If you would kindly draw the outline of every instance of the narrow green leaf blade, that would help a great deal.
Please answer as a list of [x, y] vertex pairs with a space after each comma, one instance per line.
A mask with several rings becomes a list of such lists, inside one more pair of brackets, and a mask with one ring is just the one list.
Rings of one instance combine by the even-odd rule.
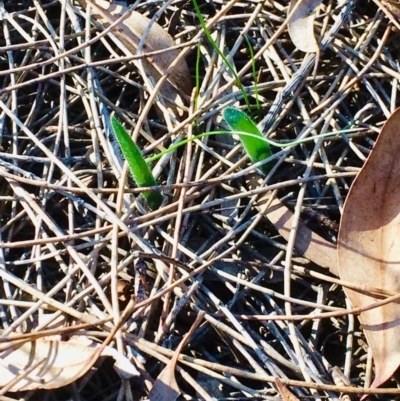
[[[228, 107], [223, 112], [223, 117], [230, 127], [232, 131], [237, 131], [241, 141], [252, 163], [256, 163], [265, 159], [271, 156], [272, 152], [269, 144], [263, 140], [259, 140], [256, 138], [244, 135], [240, 135], [240, 132], [245, 132], [263, 138], [262, 134], [248, 115], [240, 110], [232, 107]], [[260, 168], [261, 171], [266, 174], [270, 171], [272, 166], [268, 163]]]
[[[139, 148], [119, 121], [115, 117], [111, 117], [111, 122], [114, 133], [124, 157], [127, 162], [132, 175], [138, 187], [145, 187], [156, 186], [157, 184], [148, 165], [144, 159]], [[162, 196], [160, 192], [154, 192], [144, 191], [143, 196], [146, 200], [150, 209], [155, 210], [161, 206], [162, 202]]]

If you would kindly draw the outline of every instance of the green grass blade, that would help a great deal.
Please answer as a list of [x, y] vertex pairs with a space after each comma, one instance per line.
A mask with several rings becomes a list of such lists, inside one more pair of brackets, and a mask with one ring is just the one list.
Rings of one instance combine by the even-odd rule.
[[[157, 183], [148, 165], [142, 155], [140, 150], [123, 126], [115, 117], [111, 117], [111, 122], [115, 135], [124, 157], [128, 164], [132, 176], [138, 187], [147, 187], [156, 186]], [[154, 192], [144, 191], [142, 194], [151, 210], [156, 210], [162, 205], [162, 196], [160, 192]]]
[[233, 66], [229, 61], [222, 51], [221, 51], [216, 43], [207, 27], [199, 6], [197, 0], [192, 0], [196, 13], [205, 35], [213, 47], [217, 52], [223, 60], [230, 71], [234, 77], [237, 84], [242, 94], [248, 108], [250, 109], [250, 103], [248, 97], [239, 77], [236, 72]]
[[[236, 108], [228, 107], [223, 112], [223, 117], [230, 127], [232, 131], [249, 133], [253, 136], [239, 135], [239, 137], [248, 155], [253, 163], [259, 162], [271, 156], [272, 152], [269, 143], [267, 143], [258, 128], [247, 114]], [[260, 167], [260, 169], [263, 173], [267, 174], [272, 167], [270, 163], [267, 164]]]

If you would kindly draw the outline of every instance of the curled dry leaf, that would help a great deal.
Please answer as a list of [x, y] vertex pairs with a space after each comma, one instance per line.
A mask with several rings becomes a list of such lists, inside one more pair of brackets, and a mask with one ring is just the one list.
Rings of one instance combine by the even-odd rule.
[[[382, 3], [397, 20], [400, 20], [400, 4], [398, 1], [388, 0], [381, 0]], [[383, 9], [384, 12], [387, 12], [385, 11], [387, 10]]]
[[[129, 17], [118, 23], [112, 31], [112, 32], [132, 54], [136, 54], [138, 46], [144, 34], [148, 31], [142, 51], [143, 54], [161, 50], [167, 50], [176, 45], [172, 37], [158, 24], [155, 21], [148, 30], [148, 27], [151, 21], [141, 14], [135, 11], [131, 11]], [[164, 82], [160, 90], [160, 94], [171, 102], [169, 106], [175, 109], [175, 106], [184, 106], [184, 101], [185, 95], [190, 96], [192, 88], [192, 84], [190, 78], [190, 73], [186, 62], [182, 59], [170, 73], [167, 82]], [[145, 82], [151, 81], [153, 87], [162, 76], [166, 74], [170, 66], [179, 56], [180, 50], [170, 50], [159, 54], [150, 56], [142, 59], [143, 70], [139, 68], [140, 72], [145, 74], [144, 78]], [[78, 0], [83, 7], [92, 6], [92, 16], [98, 21], [107, 27], [113, 23], [125, 13], [128, 11], [128, 8], [117, 4], [111, 4], [103, 0]], [[178, 108], [178, 114], [182, 114], [182, 110]], [[138, 61], [133, 62], [138, 65]]]
[[[393, 293], [400, 293], [400, 157], [400, 109], [397, 109], [385, 124], [364, 166], [353, 183], [345, 203], [339, 235], [338, 248], [338, 266], [340, 278], [358, 285], [368, 287], [377, 287]], [[372, 387], [379, 386], [391, 377], [400, 364], [400, 306], [398, 301], [360, 313], [360, 320], [373, 355], [375, 366], [375, 377]], [[343, 288], [354, 307], [360, 307], [370, 305], [379, 300], [378, 296]]]
[[[321, 267], [329, 269], [332, 274], [338, 276], [337, 265], [337, 255], [336, 246], [332, 244], [311, 230], [301, 221], [299, 221], [295, 245], [297, 252]], [[271, 221], [282, 237], [288, 240], [293, 222], [293, 214], [279, 199], [275, 198], [265, 212], [265, 216]], [[257, 209], [262, 210], [264, 205], [268, 202], [271, 196], [271, 191], [259, 198]]]
[[[337, 275], [337, 267], [336, 246], [330, 243], [320, 236], [311, 230], [300, 220], [298, 224], [295, 246], [296, 249], [299, 254], [322, 267], [329, 269], [332, 274]], [[293, 221], [293, 213], [277, 199], [274, 199], [270, 207], [267, 211], [267, 218], [271, 221], [282, 236], [288, 241]]]
[[172, 358], [171, 358], [157, 378], [149, 395], [150, 401], [175, 401], [181, 393], [175, 377], [175, 371], [179, 355], [189, 339], [202, 320], [205, 314], [202, 310], [198, 315], [190, 329], [185, 335], [178, 346]]
[[[7, 386], [14, 380], [15, 384], [7, 390], [12, 392], [42, 389], [52, 389], [62, 387], [75, 381], [87, 372], [96, 361], [98, 356], [111, 356], [117, 361], [114, 366], [119, 374], [124, 378], [140, 374], [129, 360], [110, 347], [105, 347], [98, 355], [101, 345], [93, 342], [83, 337], [74, 337], [67, 341], [61, 341], [57, 336], [50, 339], [38, 339], [34, 341], [29, 341], [2, 352], [0, 356], [0, 388]], [[20, 378], [27, 370], [31, 370], [29, 374]]]
[[288, 24], [288, 29], [290, 37], [294, 45], [303, 52], [318, 52], [319, 46], [314, 34], [314, 23], [315, 9], [323, 2], [320, 0], [291, 0], [288, 12], [289, 14], [299, 1], [301, 2]]
[[275, 383], [279, 392], [281, 396], [283, 401], [300, 401], [299, 398], [294, 395], [281, 381], [278, 377], [275, 377]]

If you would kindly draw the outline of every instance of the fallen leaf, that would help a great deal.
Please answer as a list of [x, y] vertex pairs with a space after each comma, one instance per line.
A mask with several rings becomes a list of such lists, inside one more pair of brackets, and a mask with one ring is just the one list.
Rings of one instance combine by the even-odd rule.
[[296, 11], [288, 23], [288, 29], [290, 37], [294, 45], [300, 50], [304, 52], [318, 52], [319, 46], [314, 34], [314, 27], [315, 9], [323, 2], [320, 0], [291, 0], [288, 11], [288, 15], [299, 1], [301, 2]]
[[390, 12], [393, 13], [393, 16], [400, 20], [400, 4], [398, 1], [386, 0], [381, 0], [383, 5], [387, 7]]
[[[345, 203], [338, 240], [338, 265], [339, 275], [342, 280], [367, 287], [377, 287], [396, 294], [400, 291], [400, 160], [400, 109], [397, 109], [387, 121], [376, 141], [375, 145], [363, 167], [351, 187]], [[398, 301], [361, 313], [359, 317], [374, 359], [375, 367], [375, 377], [372, 387], [377, 387], [390, 378], [400, 364], [400, 306]], [[377, 296], [344, 288], [345, 293], [354, 307], [367, 306], [381, 299]]]
[[174, 356], [158, 376], [156, 381], [154, 384], [149, 396], [149, 401], [174, 401], [178, 398], [181, 393], [175, 377], [175, 370], [176, 360]]
[[[16, 345], [0, 354], [0, 388], [4, 388], [14, 381], [15, 383], [6, 390], [11, 392], [41, 389], [52, 389], [62, 387], [75, 381], [87, 372], [97, 360], [96, 355], [100, 349], [101, 345], [82, 337], [73, 337], [68, 341], [61, 341], [57, 335], [49, 339], [40, 338], [34, 341], [29, 341]], [[125, 378], [140, 374], [128, 360], [111, 347], [105, 347], [98, 356], [112, 356], [116, 361], [115, 368]], [[23, 377], [23, 373], [30, 370], [29, 374]]]
[[189, 339], [202, 320], [206, 312], [200, 312], [190, 329], [185, 335], [178, 346], [173, 356], [166, 365], [162, 372], [160, 373], [151, 390], [149, 396], [149, 401], [175, 401], [181, 393], [175, 377], [175, 370], [179, 355]]
[[345, 376], [341, 369], [337, 366], [333, 366], [331, 370], [331, 376], [335, 385], [340, 387], [345, 386], [355, 386], [350, 380], [347, 376]]
[[[299, 219], [295, 245], [295, 248], [298, 253], [321, 267], [329, 269], [332, 274], [338, 276], [337, 263], [337, 253], [336, 246], [327, 241], [311, 230]], [[272, 202], [264, 214], [276, 228], [282, 237], [288, 241], [293, 221], [293, 214], [278, 198], [274, 198]], [[263, 206], [269, 201], [272, 193], [270, 191], [258, 199], [258, 210], [262, 210]]]
[[399, 30], [400, 30], [400, 2], [397, 0], [373, 0], [380, 10], [383, 11], [386, 16], [395, 27]]
[[[148, 18], [135, 11], [131, 11], [129, 16], [115, 26], [112, 32], [131, 53], [135, 55], [139, 44], [144, 34], [148, 31], [144, 43], [142, 54], [169, 49], [176, 45], [172, 37], [157, 23], [153, 22], [149, 30], [148, 29], [150, 22]], [[191, 94], [192, 86], [189, 69], [183, 58], [170, 73], [168, 79], [161, 87], [159, 92], [165, 99], [170, 101], [170, 107], [180, 106], [184, 106], [184, 101], [185, 95], [189, 96]], [[180, 50], [170, 50], [170, 51], [150, 56], [142, 59], [145, 83], [149, 79], [154, 87], [161, 77], [166, 74], [170, 66], [179, 56]], [[128, 8], [117, 4], [111, 4], [103, 0], [78, 0], [83, 7], [92, 6], [92, 16], [106, 27], [110, 26], [113, 23], [122, 15], [128, 11]], [[143, 72], [137, 60], [133, 62], [139, 67], [139, 72]], [[178, 114], [182, 115], [182, 110], [178, 110]]]
[[279, 392], [281, 396], [283, 401], [300, 401], [298, 397], [297, 397], [290, 391], [287, 388], [281, 381], [278, 377], [275, 377], [275, 383]]

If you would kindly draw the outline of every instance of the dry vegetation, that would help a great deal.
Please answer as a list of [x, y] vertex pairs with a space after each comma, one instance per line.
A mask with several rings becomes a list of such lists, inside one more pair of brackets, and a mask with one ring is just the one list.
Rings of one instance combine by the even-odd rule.
[[[288, 208], [299, 211], [310, 228], [334, 243], [341, 213], [352, 180], [367, 157], [385, 120], [397, 106], [399, 34], [373, 1], [346, 2], [324, 1], [314, 27], [323, 47], [314, 77], [315, 56], [296, 51], [285, 30], [255, 61], [256, 83], [251, 68], [251, 56], [243, 31], [256, 54], [284, 22], [288, 0], [239, 1], [210, 29], [217, 44], [231, 59], [251, 100], [253, 119], [264, 122], [264, 133], [277, 141], [349, 128], [366, 128], [361, 132], [310, 142], [278, 153], [276, 167], [266, 180], [259, 180], [256, 188], [249, 188], [249, 181], [259, 178], [236, 140], [228, 136], [206, 137], [167, 156], [154, 168], [165, 195], [164, 207], [150, 214], [138, 190], [119, 173], [106, 133], [110, 113], [116, 114], [133, 131], [149, 96], [141, 76], [107, 35], [86, 46], [80, 46], [103, 29], [95, 24], [85, 38], [85, 20], [78, 4], [72, 9], [52, 0], [0, 1], [0, 101], [0, 139], [1, 287], [0, 316], [5, 338], [12, 332], [26, 333], [87, 322], [94, 324], [76, 333], [104, 342], [133, 293], [137, 303], [126, 325], [115, 336], [114, 347], [129, 356], [142, 374], [127, 381], [119, 378], [108, 359], [73, 384], [58, 390], [41, 390], [6, 394], [4, 400], [146, 400], [153, 383], [201, 310], [206, 315], [183, 349], [176, 375], [183, 399], [282, 399], [273, 381], [278, 376], [299, 399], [337, 399], [341, 394], [333, 386], [370, 386], [374, 367], [357, 317], [349, 316], [275, 320], [278, 315], [309, 315], [342, 310], [348, 306], [341, 286], [327, 270], [300, 257], [256, 207], [258, 197], [275, 187]], [[187, 135], [221, 129], [221, 111], [229, 105], [245, 106], [242, 95], [224, 62], [203, 36], [202, 41], [191, 41], [201, 29], [191, 1], [138, 1], [136, 10], [150, 17], [166, 5], [158, 21], [180, 43], [190, 47], [186, 58], [194, 84], [196, 73], [197, 47], [200, 42], [198, 113], [194, 117], [192, 109], [178, 121], [166, 121], [153, 104], [141, 127], [136, 141], [149, 156]], [[227, 2], [219, 0], [199, 3], [206, 22], [216, 15]], [[336, 381], [339, 368], [350, 381]], [[62, 42], [69, 56], [54, 58], [62, 52]], [[49, 307], [49, 297], [58, 303]], [[394, 399], [380, 394], [380, 400]]]

